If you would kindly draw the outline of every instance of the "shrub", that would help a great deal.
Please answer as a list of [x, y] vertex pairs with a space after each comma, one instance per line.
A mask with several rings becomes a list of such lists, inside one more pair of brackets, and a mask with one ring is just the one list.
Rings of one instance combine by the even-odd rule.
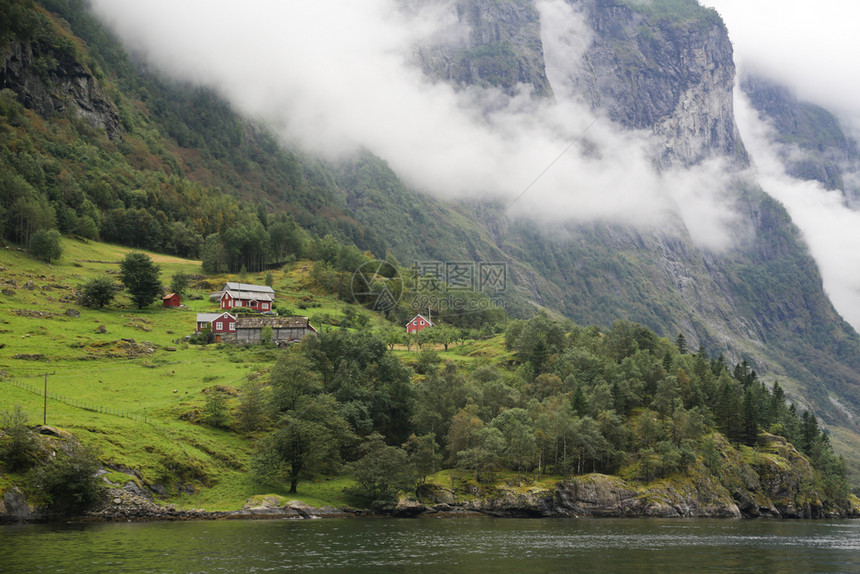
[[102, 494], [101, 482], [96, 474], [101, 466], [94, 453], [88, 448], [77, 443], [70, 443], [65, 452], [61, 449], [54, 459], [34, 469], [34, 484], [43, 492], [47, 499], [47, 505], [52, 512], [63, 515], [71, 515], [83, 512], [99, 501]]
[[0, 437], [0, 459], [9, 471], [25, 470], [34, 464], [34, 454], [37, 444], [37, 436], [27, 427], [27, 417], [19, 404], [13, 410], [0, 413], [0, 430], [4, 431]]
[[211, 389], [207, 397], [203, 412], [203, 422], [211, 426], [218, 428], [228, 428], [230, 425], [230, 414], [226, 396], [221, 392], [213, 388]]
[[105, 275], [104, 277], [94, 278], [83, 285], [78, 295], [78, 301], [81, 305], [92, 308], [101, 308], [111, 303], [111, 302], [120, 289], [119, 285], [112, 279]]
[[188, 289], [190, 281], [188, 275], [180, 270], [173, 274], [171, 278], [170, 290], [173, 292], [181, 295]]

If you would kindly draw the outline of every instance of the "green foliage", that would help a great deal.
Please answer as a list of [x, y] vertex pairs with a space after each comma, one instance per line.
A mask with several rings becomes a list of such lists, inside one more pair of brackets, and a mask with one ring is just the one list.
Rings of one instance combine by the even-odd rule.
[[384, 341], [375, 333], [332, 330], [304, 338], [300, 347], [301, 353], [313, 364], [313, 370], [321, 376], [325, 391], [331, 393], [341, 404], [351, 406], [344, 414], [357, 430], [371, 427], [385, 437], [388, 442], [402, 444], [412, 432], [409, 423], [413, 405], [413, 389], [410, 380], [410, 371], [387, 347]]
[[139, 310], [150, 304], [160, 297], [162, 290], [160, 279], [160, 267], [153, 262], [149, 256], [141, 252], [129, 252], [120, 264], [120, 279]]
[[247, 382], [243, 387], [236, 416], [237, 422], [237, 426], [242, 432], [249, 433], [262, 429], [267, 420], [264, 402], [260, 386], [256, 381], [252, 380]]
[[59, 231], [52, 229], [39, 229], [30, 237], [29, 250], [34, 256], [49, 263], [55, 261], [61, 257], [62, 253], [61, 237]]
[[341, 450], [352, 438], [348, 423], [337, 414], [335, 399], [329, 395], [313, 395], [303, 394], [296, 399], [295, 408], [283, 413], [277, 423], [277, 428], [259, 443], [255, 457], [251, 461], [252, 472], [259, 481], [270, 484], [289, 483], [289, 492], [296, 493], [300, 479], [308, 478], [319, 472], [334, 472], [339, 468]]
[[82, 305], [91, 308], [101, 308], [110, 304], [121, 288], [117, 284], [110, 276], [95, 277], [82, 285], [78, 295], [78, 302]]
[[73, 515], [86, 510], [100, 500], [103, 492], [102, 483], [96, 473], [102, 466], [93, 452], [89, 449], [72, 441], [57, 451], [56, 457], [34, 469], [33, 478], [35, 485], [47, 496], [49, 509], [55, 513], [63, 515]]
[[271, 344], [273, 340], [274, 334], [273, 328], [269, 325], [262, 326], [260, 338], [262, 344], [267, 345]]
[[647, 15], [656, 24], [660, 22], [667, 22], [677, 25], [692, 25], [703, 31], [708, 31], [714, 27], [725, 28], [721, 18], [716, 10], [703, 7], [695, 0], [650, 0], [643, 2], [636, 0], [622, 0], [622, 3], [637, 11]]
[[0, 413], [0, 453], [0, 459], [8, 470], [14, 472], [25, 470], [32, 466], [36, 460], [35, 451], [38, 445], [37, 438], [27, 425], [27, 417], [19, 404], [13, 410]]
[[505, 447], [505, 440], [500, 430], [496, 427], [484, 426], [477, 426], [466, 438], [465, 448], [457, 452], [457, 467], [474, 474], [477, 482], [488, 482], [493, 479], [495, 471], [499, 468]]
[[190, 281], [188, 275], [181, 270], [178, 270], [171, 276], [170, 291], [182, 295], [187, 291]]
[[221, 392], [214, 388], [210, 388], [206, 398], [202, 419], [204, 423], [217, 428], [229, 428], [231, 420], [229, 408], [227, 402], [227, 397]]
[[403, 448], [386, 445], [381, 435], [375, 434], [368, 437], [366, 441], [359, 447], [360, 458], [351, 465], [351, 473], [360, 487], [368, 497], [375, 501], [390, 501], [398, 491], [408, 491], [414, 488], [416, 481], [415, 471], [409, 463], [409, 457]]
[[437, 472], [441, 467], [442, 457], [440, 449], [433, 433], [429, 433], [419, 436], [412, 434], [403, 446], [408, 455], [409, 464], [411, 465], [420, 483], [426, 482], [427, 477]]

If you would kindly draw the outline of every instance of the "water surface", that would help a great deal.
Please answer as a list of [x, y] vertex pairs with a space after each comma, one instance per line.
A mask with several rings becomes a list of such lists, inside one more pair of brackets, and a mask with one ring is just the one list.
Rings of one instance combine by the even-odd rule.
[[776, 573], [821, 572], [860, 572], [860, 521], [676, 520], [640, 519], [354, 519], [173, 522], [0, 526], [0, 572], [107, 573], [344, 572], [377, 573], [472, 572], [738, 572]]

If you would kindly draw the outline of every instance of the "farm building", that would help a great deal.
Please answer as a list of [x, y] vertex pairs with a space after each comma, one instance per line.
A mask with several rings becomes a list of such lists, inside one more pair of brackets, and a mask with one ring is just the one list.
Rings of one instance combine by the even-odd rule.
[[433, 326], [433, 324], [430, 320], [419, 314], [417, 315], [406, 324], [406, 332], [409, 334], [417, 333], [418, 332], [425, 328]]
[[262, 312], [271, 311], [275, 296], [274, 290], [270, 287], [250, 284], [227, 282], [222, 290], [210, 295], [210, 300], [217, 296], [222, 311], [234, 308], [248, 308]]
[[181, 298], [179, 294], [175, 293], [167, 293], [162, 299], [164, 307], [181, 307]]
[[226, 312], [220, 313], [198, 313], [196, 317], [196, 331], [199, 332], [210, 327], [213, 333], [231, 333], [235, 331], [235, 327], [236, 317]]
[[272, 330], [272, 342], [277, 344], [300, 341], [308, 333], [317, 331], [311, 326], [307, 317], [286, 317], [256, 316], [254, 317], [241, 317], [236, 320], [235, 330], [237, 343], [253, 344], [261, 342], [263, 329], [270, 326]]

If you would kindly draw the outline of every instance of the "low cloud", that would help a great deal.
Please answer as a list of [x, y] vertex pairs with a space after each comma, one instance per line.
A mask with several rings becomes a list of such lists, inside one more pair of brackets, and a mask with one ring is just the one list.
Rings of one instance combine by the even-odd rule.
[[556, 96], [552, 101], [533, 97], [526, 85], [514, 97], [488, 87], [459, 90], [423, 76], [413, 58], [417, 45], [464, 33], [450, 1], [406, 2], [395, 0], [318, 0], [311, 2], [260, 0], [241, 6], [225, 0], [92, 0], [95, 11], [119, 33], [131, 50], [174, 77], [214, 88], [244, 115], [263, 119], [287, 140], [311, 152], [337, 159], [363, 147], [385, 159], [402, 178], [416, 188], [444, 198], [493, 198], [509, 206], [509, 213], [552, 221], [609, 221], [641, 226], [675, 226], [681, 218], [698, 244], [713, 250], [730, 245], [730, 224], [734, 217], [716, 166], [712, 163], [689, 171], [659, 173], [651, 163], [655, 144], [650, 134], [623, 130], [579, 101], [571, 88], [592, 35], [582, 14], [564, 0], [538, 0], [547, 70]]
[[839, 115], [856, 136], [860, 135], [860, 100], [856, 97], [860, 90], [860, 60], [857, 56], [857, 24], [860, 19], [860, 3], [836, 0], [702, 0], [702, 4], [715, 8], [725, 20], [735, 51], [736, 61], [740, 70], [765, 76], [793, 89], [801, 99], [815, 103]]
[[857, 255], [860, 251], [860, 213], [849, 208], [841, 191], [825, 189], [818, 181], [803, 181], [788, 176], [773, 144], [774, 128], [756, 112], [738, 88], [735, 99], [735, 110], [741, 135], [755, 164], [751, 176], [770, 195], [782, 203], [801, 232], [820, 270], [825, 290], [838, 311], [856, 329], [860, 329], [860, 268], [857, 264]]

